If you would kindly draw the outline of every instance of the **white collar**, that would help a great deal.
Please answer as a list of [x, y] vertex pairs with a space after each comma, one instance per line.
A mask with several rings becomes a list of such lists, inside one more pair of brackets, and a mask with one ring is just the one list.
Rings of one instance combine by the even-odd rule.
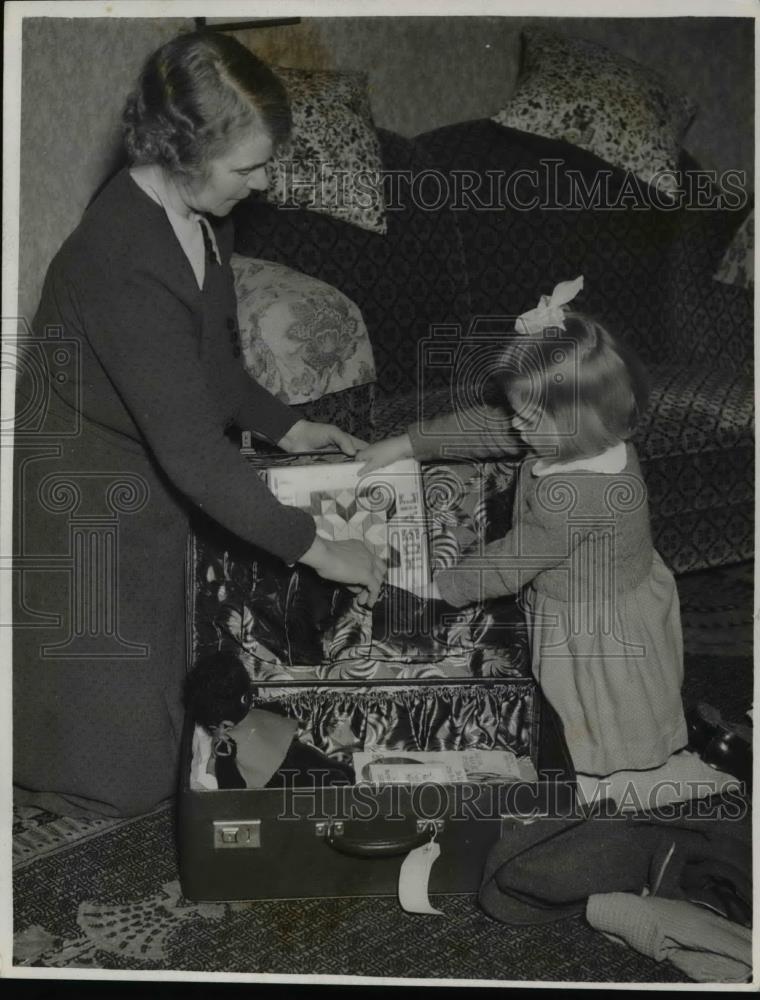
[[627, 446], [625, 441], [621, 441], [598, 455], [588, 458], [584, 457], [573, 461], [562, 463], [548, 463], [540, 459], [533, 465], [532, 470], [533, 475], [540, 476], [571, 471], [585, 471], [598, 472], [606, 474], [616, 474], [622, 472], [627, 463]]
[[[189, 214], [180, 212], [176, 205], [176, 194], [167, 187], [164, 172], [156, 165], [142, 165], [130, 169], [130, 175], [143, 191], [163, 208], [175, 234], [196, 275], [199, 287], [203, 286], [205, 249], [200, 231], [196, 227], [196, 223], [203, 227], [209, 239], [217, 263], [221, 265], [221, 258], [213, 229], [206, 217], [192, 210]], [[200, 244], [196, 238], [201, 235]]]

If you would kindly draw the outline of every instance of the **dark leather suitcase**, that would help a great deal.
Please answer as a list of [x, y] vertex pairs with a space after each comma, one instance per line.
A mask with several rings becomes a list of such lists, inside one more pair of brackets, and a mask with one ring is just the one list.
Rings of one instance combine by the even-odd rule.
[[183, 740], [182, 775], [178, 806], [178, 840], [181, 883], [185, 897], [195, 900], [240, 900], [397, 894], [400, 865], [407, 852], [435, 837], [442, 851], [431, 871], [429, 886], [430, 893], [476, 893], [487, 853], [500, 835], [502, 819], [507, 816], [568, 815], [574, 803], [574, 776], [555, 715], [529, 682], [524, 693], [531, 702], [531, 726], [538, 739], [533, 749], [540, 780], [534, 784], [476, 784], [310, 787], [200, 791], [189, 788], [192, 725], [187, 725]]
[[[181, 884], [186, 897], [197, 901], [396, 894], [402, 858], [412, 849], [435, 837], [442, 851], [430, 874], [429, 891], [474, 893], [478, 888], [487, 852], [499, 836], [503, 816], [566, 814], [573, 806], [574, 776], [559, 724], [532, 677], [524, 617], [515, 599], [492, 602], [416, 628], [426, 610], [412, 600], [405, 610], [381, 600], [371, 616], [372, 654], [356, 640], [362, 629], [351, 617], [351, 594], [301, 569], [289, 569], [205, 524], [198, 524], [188, 547], [188, 646], [192, 660], [219, 649], [235, 651], [253, 676], [261, 703], [272, 702], [298, 722], [298, 739], [345, 763], [356, 750], [379, 749], [395, 754], [446, 749], [505, 749], [531, 761], [539, 780], [378, 786], [363, 781], [342, 787], [200, 789], [190, 784], [194, 726], [188, 721], [183, 738], [177, 824]], [[514, 465], [472, 465], [427, 470], [425, 482], [431, 497], [448, 497], [442, 518], [447, 537], [434, 539], [433, 551], [456, 561], [456, 549], [476, 536], [505, 530]]]

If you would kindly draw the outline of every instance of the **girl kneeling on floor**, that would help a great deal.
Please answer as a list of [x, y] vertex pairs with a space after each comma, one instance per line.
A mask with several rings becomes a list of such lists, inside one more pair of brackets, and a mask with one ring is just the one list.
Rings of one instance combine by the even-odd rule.
[[[482, 599], [521, 592], [530, 627], [533, 672], [562, 722], [568, 748], [579, 777], [657, 768], [687, 745], [687, 730], [682, 703], [683, 649], [679, 602], [674, 578], [653, 546], [646, 489], [632, 437], [646, 400], [645, 373], [634, 356], [595, 320], [565, 308], [583, 285], [582, 278], [562, 284], [534, 310], [520, 317], [503, 360], [503, 386], [506, 409], [490, 423], [490, 453], [499, 452], [498, 434], [503, 431], [501, 453], [510, 451], [517, 434], [529, 451], [519, 473], [512, 528], [506, 536], [467, 554], [457, 566], [436, 575], [433, 595], [457, 607]], [[434, 434], [412, 426], [407, 434], [367, 447], [356, 456], [370, 469], [409, 454], [425, 459], [432, 448], [455, 447], [457, 421], [440, 419]]]

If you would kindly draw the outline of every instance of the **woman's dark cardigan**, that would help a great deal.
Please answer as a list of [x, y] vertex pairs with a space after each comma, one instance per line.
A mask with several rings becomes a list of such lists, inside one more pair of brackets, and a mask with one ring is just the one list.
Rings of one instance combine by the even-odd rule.
[[14, 781], [25, 789], [56, 794], [55, 806], [75, 802], [108, 814], [133, 814], [149, 809], [175, 791], [182, 716], [182, 688], [187, 667], [184, 566], [190, 513], [197, 508], [248, 542], [293, 563], [311, 545], [315, 529], [312, 517], [281, 505], [246, 464], [225, 432], [233, 423], [277, 441], [292, 425], [297, 416], [248, 377], [241, 364], [233, 280], [229, 263], [232, 244], [231, 223], [214, 224], [223, 265], [209, 262], [202, 292], [164, 212], [122, 171], [105, 187], [50, 265], [34, 327], [34, 337], [75, 343], [80, 364], [68, 364], [67, 377], [50, 395], [19, 380], [17, 412], [29, 413], [25, 400], [34, 397], [46, 409], [45, 436], [29, 450], [17, 437], [16, 460], [17, 543], [39, 566], [20, 573], [14, 644]]

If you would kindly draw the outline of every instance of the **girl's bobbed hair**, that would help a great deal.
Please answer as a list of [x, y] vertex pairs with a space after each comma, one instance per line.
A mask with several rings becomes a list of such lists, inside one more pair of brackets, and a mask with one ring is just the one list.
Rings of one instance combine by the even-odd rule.
[[159, 164], [173, 174], [203, 175], [208, 161], [229, 151], [239, 137], [247, 132], [267, 134], [276, 150], [286, 143], [290, 135], [291, 117], [287, 95], [281, 82], [268, 66], [234, 38], [210, 30], [179, 35], [167, 42], [149, 57], [141, 73], [136, 90], [128, 97], [122, 118], [122, 132], [127, 153], [132, 165]]
[[633, 436], [648, 399], [648, 379], [644, 368], [632, 350], [614, 337], [598, 321], [577, 312], [567, 311], [565, 315], [565, 329], [544, 330], [540, 335], [516, 336], [503, 358], [502, 385], [506, 390], [519, 384], [526, 399], [526, 411], [544, 412], [557, 428], [558, 459], [564, 461], [593, 456]]

